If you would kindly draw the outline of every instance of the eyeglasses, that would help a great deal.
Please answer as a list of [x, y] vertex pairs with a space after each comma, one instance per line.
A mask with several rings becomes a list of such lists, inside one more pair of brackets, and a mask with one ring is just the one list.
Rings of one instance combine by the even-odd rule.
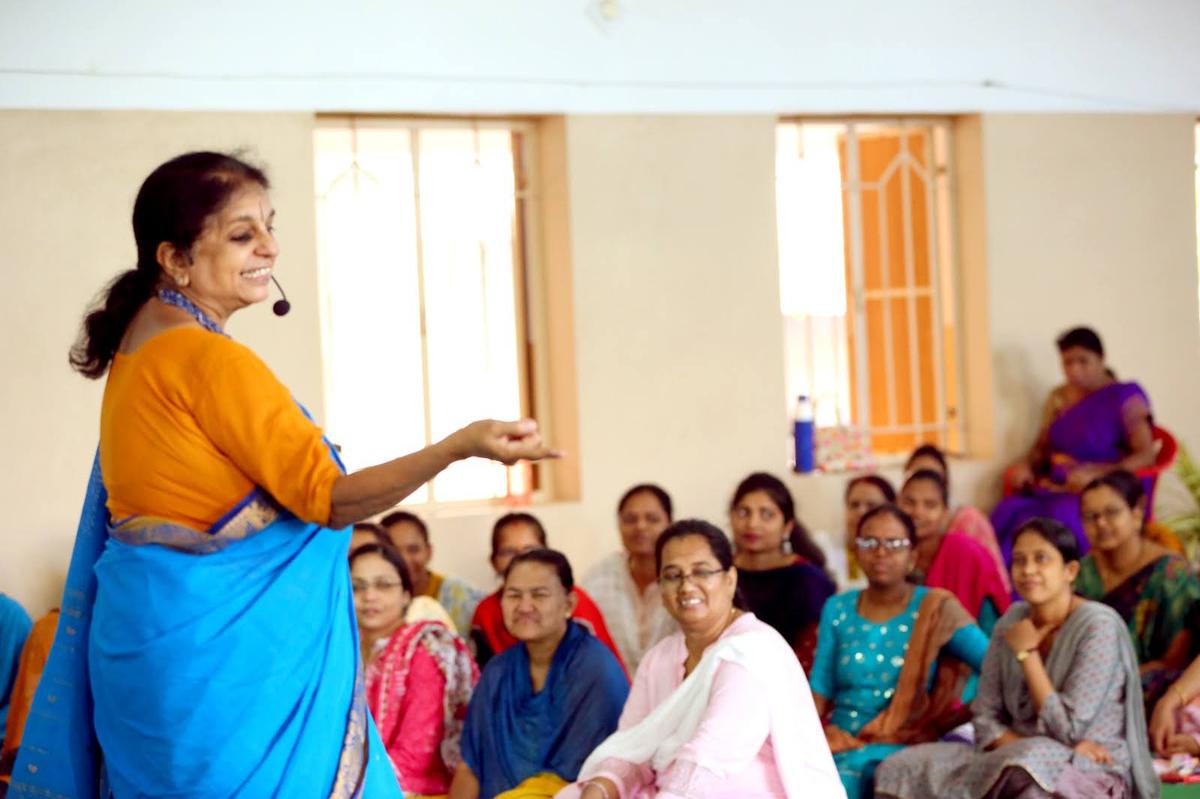
[[384, 580], [368, 581], [354, 580], [350, 583], [354, 594], [360, 594], [364, 593], [370, 588], [382, 593], [390, 591], [402, 586], [402, 582], [397, 580]]
[[1086, 524], [1093, 525], [1103, 519], [1111, 523], [1114, 522], [1127, 512], [1127, 509], [1117, 506], [1110, 506], [1099, 511], [1082, 514], [1082, 521]]
[[882, 547], [885, 552], [890, 553], [897, 553], [912, 546], [911, 542], [906, 538], [886, 539], [881, 539], [870, 537], [855, 537], [855, 544], [858, 549], [864, 551], [874, 551]]
[[694, 583], [705, 583], [717, 575], [724, 573], [724, 569], [696, 569], [688, 573], [673, 571], [662, 574], [657, 580], [662, 588], [676, 590], [680, 588], [685, 580], [689, 579]]

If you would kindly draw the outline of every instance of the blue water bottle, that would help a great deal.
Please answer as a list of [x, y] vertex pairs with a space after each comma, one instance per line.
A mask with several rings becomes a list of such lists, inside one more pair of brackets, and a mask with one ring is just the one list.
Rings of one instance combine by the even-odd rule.
[[815, 466], [814, 455], [814, 416], [812, 400], [806, 395], [800, 395], [797, 400], [793, 424], [794, 452], [794, 471], [802, 473], [812, 472]]

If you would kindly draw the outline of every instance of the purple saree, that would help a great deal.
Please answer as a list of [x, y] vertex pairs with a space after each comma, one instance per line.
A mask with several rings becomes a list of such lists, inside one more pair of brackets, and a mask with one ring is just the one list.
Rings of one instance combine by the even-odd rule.
[[[1128, 443], [1129, 433], [1151, 414], [1149, 398], [1137, 383], [1113, 382], [1087, 396], [1061, 413], [1051, 424], [1048, 432], [1051, 456], [1048, 473], [1041, 475], [1053, 485], [1046, 487], [1033, 487], [1025, 493], [1004, 497], [990, 516], [1006, 563], [1011, 563], [1012, 537], [1021, 524], [1034, 517], [1045, 516], [1055, 518], [1073, 530], [1079, 542], [1081, 555], [1091, 547], [1082, 528], [1078, 494], [1068, 491], [1064, 484], [1071, 469], [1083, 463], [1115, 463], [1129, 453]], [[1152, 481], [1146, 480], [1147, 505], [1151, 502]], [[1056, 491], [1054, 485], [1063, 486]]]

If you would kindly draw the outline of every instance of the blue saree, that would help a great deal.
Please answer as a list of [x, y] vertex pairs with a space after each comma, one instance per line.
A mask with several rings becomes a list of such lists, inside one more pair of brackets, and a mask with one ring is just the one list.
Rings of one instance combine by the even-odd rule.
[[93, 467], [64, 594], [60, 626], [28, 720], [8, 796], [85, 799], [113, 796], [233, 797], [400, 797], [399, 785], [365, 707], [355, 620], [345, 557], [350, 530], [334, 531], [300, 521], [256, 491], [206, 534], [157, 519], [138, 518], [111, 525], [98, 460]]
[[566, 634], [553, 657], [543, 690], [533, 693], [528, 651], [522, 642], [489, 660], [471, 699], [461, 741], [462, 757], [480, 782], [481, 796], [487, 799], [512, 788], [540, 773], [550, 772], [572, 783], [589, 754], [615, 730], [629, 691], [629, 683], [620, 664], [608, 648], [579, 624], [570, 620]]

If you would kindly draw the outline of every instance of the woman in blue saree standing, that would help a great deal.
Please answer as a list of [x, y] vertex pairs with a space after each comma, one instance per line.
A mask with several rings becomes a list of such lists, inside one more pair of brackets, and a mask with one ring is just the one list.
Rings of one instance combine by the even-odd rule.
[[478, 422], [419, 452], [347, 475], [319, 430], [255, 353], [223, 334], [231, 313], [266, 298], [278, 250], [264, 173], [226, 155], [200, 152], [183, 155], [158, 167], [141, 186], [132, 215], [139, 262], [109, 285], [102, 304], [88, 315], [71, 363], [88, 378], [108, 375], [101, 412], [101, 436], [64, 595], [62, 623], [35, 701], [11, 787], [12, 796], [398, 797], [396, 778], [366, 709], [346, 555], [351, 523], [390, 507], [455, 460], [476, 455], [507, 461], [548, 456], [533, 423]]

